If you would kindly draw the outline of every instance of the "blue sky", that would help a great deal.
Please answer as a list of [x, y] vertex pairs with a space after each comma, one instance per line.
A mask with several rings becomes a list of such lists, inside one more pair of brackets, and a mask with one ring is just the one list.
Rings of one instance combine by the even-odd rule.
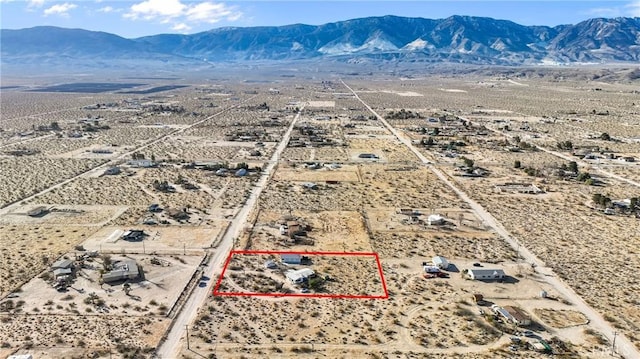
[[390, 15], [432, 18], [444, 18], [455, 14], [462, 15], [484, 16], [510, 20], [526, 25], [552, 25], [575, 23], [593, 17], [612, 17], [623, 16], [640, 17], [640, 0], [610, 1], [526, 1], [522, 0], [506, 1], [453, 0], [443, 1], [356, 1], [352, 0], [334, 1], [275, 1], [259, 0], [255, 1], [173, 0], [121, 0], [117, 1], [101, 0], [0, 0], [1, 28], [14, 29], [46, 25], [110, 32], [128, 38], [161, 33], [193, 33], [226, 26], [262, 26], [301, 23], [314, 25], [360, 17]]

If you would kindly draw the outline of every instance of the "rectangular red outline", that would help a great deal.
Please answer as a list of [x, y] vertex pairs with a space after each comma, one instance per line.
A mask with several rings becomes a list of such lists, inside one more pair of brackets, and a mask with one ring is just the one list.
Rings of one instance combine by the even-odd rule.
[[[225, 263], [221, 274], [212, 292], [213, 296], [238, 296], [261, 297], [290, 297], [313, 298], [357, 299], [388, 299], [389, 295], [384, 277], [380, 260], [378, 254], [373, 252], [314, 252], [292, 251], [271, 251], [249, 250], [231, 250]], [[331, 256], [373, 256], [376, 261], [383, 289], [385, 294], [381, 296], [353, 295], [331, 294], [314, 294], [292, 293], [255, 293], [233, 292], [219, 292], [219, 288], [232, 258], [233, 254], [252, 254], [265, 255], [276, 254], [274, 255], [285, 254], [316, 255]]]

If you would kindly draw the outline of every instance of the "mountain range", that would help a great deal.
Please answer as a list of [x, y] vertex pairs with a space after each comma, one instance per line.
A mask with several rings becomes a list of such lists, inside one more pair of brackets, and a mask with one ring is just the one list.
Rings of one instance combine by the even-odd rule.
[[16, 30], [3, 29], [0, 33], [0, 58], [3, 64], [99, 63], [105, 65], [131, 60], [178, 64], [182, 65], [261, 60], [333, 59], [339, 61], [380, 61], [447, 62], [476, 64], [517, 65], [571, 63], [640, 62], [640, 18], [594, 18], [574, 25], [546, 26], [525, 26], [509, 21], [482, 17], [456, 16], [438, 20], [431, 19], [384, 16], [355, 19], [316, 26], [299, 24], [274, 27], [226, 27], [189, 35], [164, 34], [128, 39], [109, 33], [51, 27], [38, 27]]

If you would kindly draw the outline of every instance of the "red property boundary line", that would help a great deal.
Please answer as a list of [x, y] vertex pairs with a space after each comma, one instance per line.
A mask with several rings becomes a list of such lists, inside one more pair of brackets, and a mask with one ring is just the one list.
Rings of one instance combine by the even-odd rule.
[[[236, 296], [259, 297], [292, 297], [315, 298], [354, 299], [388, 299], [389, 295], [380, 260], [378, 254], [373, 252], [313, 252], [291, 251], [280, 251], [232, 250], [227, 258], [220, 276], [217, 281], [212, 294], [215, 296]], [[374, 257], [378, 268], [378, 272], [380, 276], [384, 294], [379, 296], [361, 295], [331, 294], [314, 294], [292, 293], [262, 293], [228, 292], [220, 292], [219, 289], [225, 274], [232, 258], [234, 254], [247, 255], [270, 255], [293, 254], [308, 255], [331, 256], [369, 256]]]

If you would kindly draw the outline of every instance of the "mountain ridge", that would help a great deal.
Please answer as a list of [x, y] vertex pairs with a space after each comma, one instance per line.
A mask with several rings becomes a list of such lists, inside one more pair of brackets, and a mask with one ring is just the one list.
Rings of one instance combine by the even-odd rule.
[[188, 35], [174, 34], [161, 34], [130, 39], [103, 32], [42, 26], [17, 30], [0, 29], [1, 63], [50, 63], [62, 59], [73, 62], [88, 62], [100, 60], [144, 60], [165, 63], [206, 63], [263, 60], [287, 60], [331, 58], [338, 61], [393, 61], [458, 62], [472, 64], [521, 65], [560, 63], [640, 62], [640, 18], [593, 18], [574, 24], [553, 26], [524, 26], [508, 20], [458, 15], [438, 20], [387, 15], [354, 19], [318, 25], [295, 24], [282, 26], [234, 27], [219, 28]]

